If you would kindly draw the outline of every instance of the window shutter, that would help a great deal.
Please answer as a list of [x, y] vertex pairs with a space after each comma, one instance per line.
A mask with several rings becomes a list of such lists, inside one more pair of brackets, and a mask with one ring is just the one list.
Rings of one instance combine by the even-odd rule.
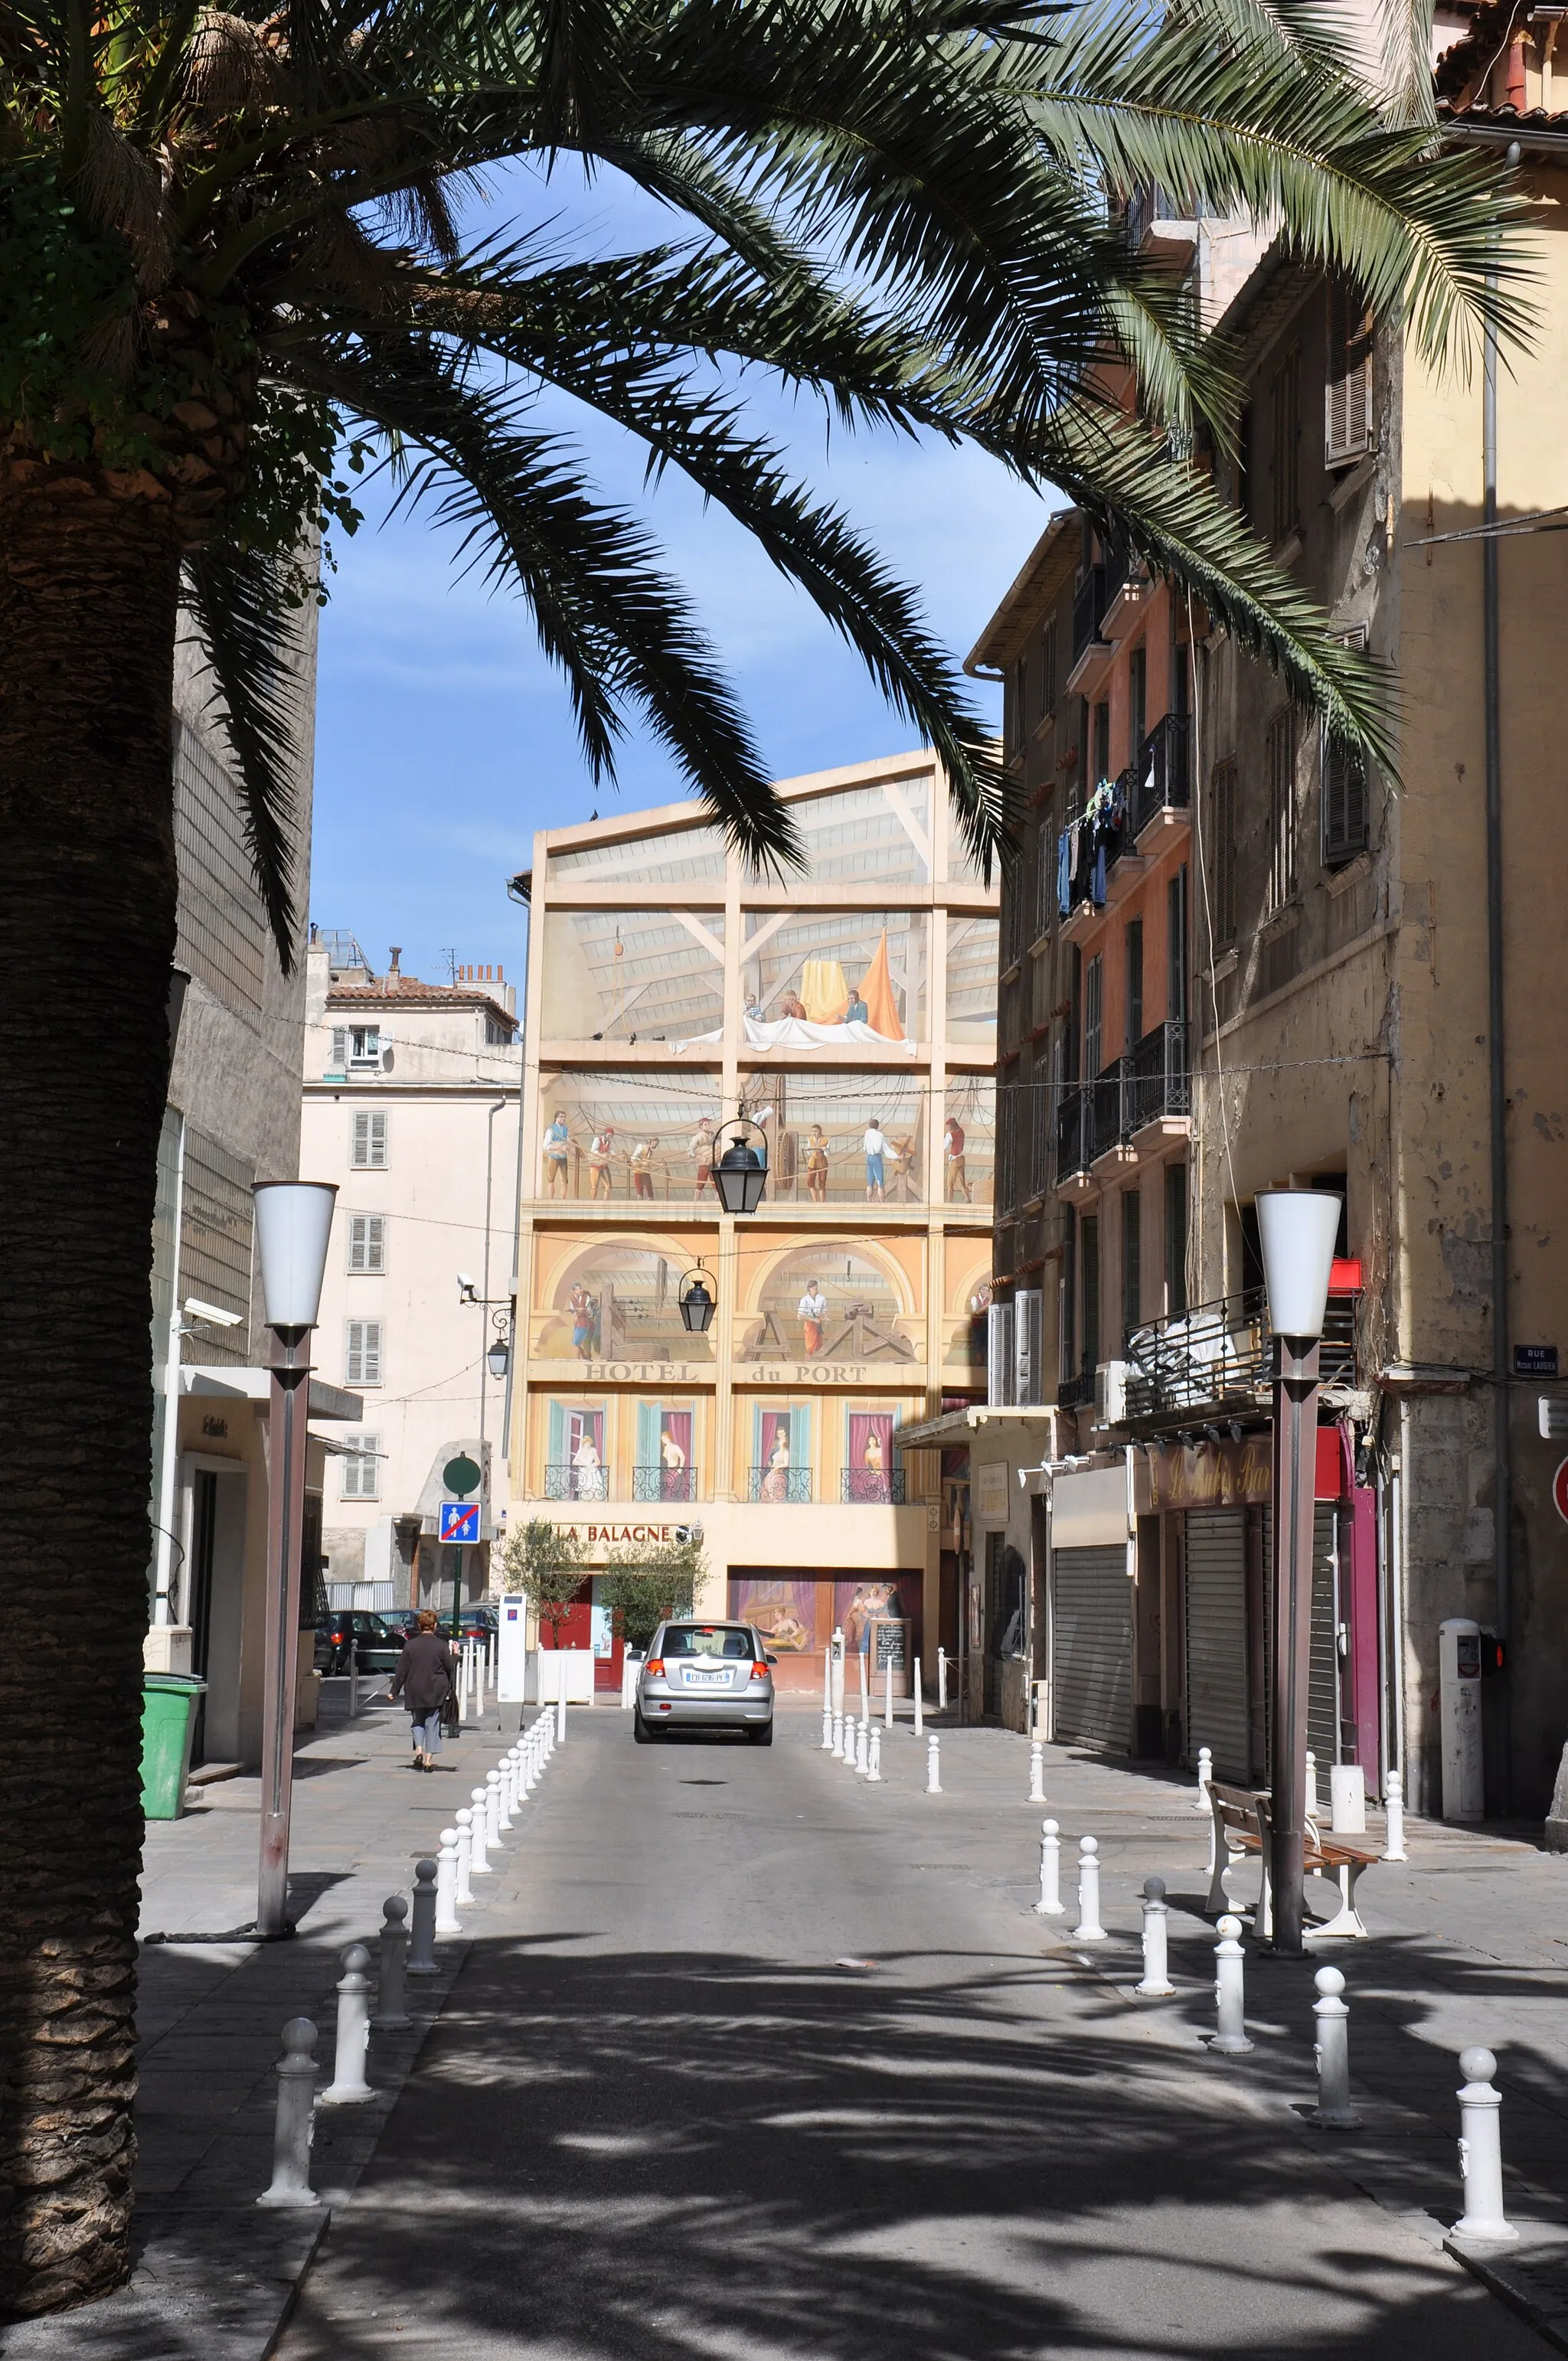
[[374, 1499], [378, 1497], [379, 1435], [375, 1433], [360, 1433], [347, 1434], [344, 1439], [349, 1452], [343, 1464], [342, 1497], [345, 1499]]
[[378, 1273], [385, 1270], [385, 1220], [383, 1216], [360, 1214], [351, 1216], [349, 1224], [349, 1270], [354, 1273]]
[[1341, 278], [1331, 283], [1329, 347], [1326, 388], [1325, 458], [1329, 466], [1343, 465], [1364, 456], [1372, 446], [1373, 414], [1372, 327], [1370, 316], [1356, 289]]
[[1365, 769], [1358, 757], [1332, 744], [1324, 730], [1321, 752], [1321, 786], [1322, 863], [1330, 869], [1344, 865], [1365, 849], [1368, 841], [1368, 795]]
[[347, 1324], [345, 1384], [377, 1386], [381, 1383], [382, 1344], [383, 1323], [378, 1321], [351, 1321]]
[[346, 1027], [332, 1027], [330, 1065], [334, 1071], [341, 1072], [345, 1070], [348, 1053], [348, 1033]]
[[353, 1115], [351, 1164], [358, 1169], [381, 1169], [387, 1165], [388, 1117], [384, 1112], [357, 1111]]

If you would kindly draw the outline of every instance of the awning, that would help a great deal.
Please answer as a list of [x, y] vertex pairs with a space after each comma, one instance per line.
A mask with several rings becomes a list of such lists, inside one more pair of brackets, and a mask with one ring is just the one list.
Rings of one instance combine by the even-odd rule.
[[[270, 1393], [270, 1373], [269, 1368], [219, 1365], [181, 1365], [178, 1372], [181, 1395], [267, 1402]], [[313, 1419], [357, 1422], [365, 1416], [363, 1398], [312, 1376], [309, 1380], [308, 1416]]]

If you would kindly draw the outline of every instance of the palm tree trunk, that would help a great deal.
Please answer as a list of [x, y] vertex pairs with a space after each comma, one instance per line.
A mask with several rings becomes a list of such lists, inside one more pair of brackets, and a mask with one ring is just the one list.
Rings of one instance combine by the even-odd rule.
[[93, 471], [6, 458], [0, 445], [0, 1493], [8, 1513], [0, 1724], [0, 2307], [11, 2316], [57, 2310], [106, 2291], [126, 2277], [131, 2199], [136, 1933], [142, 1827], [139, 1794], [140, 1642], [148, 1621], [151, 1387], [150, 1252], [157, 1147], [167, 1083], [167, 996], [176, 927], [170, 731], [180, 555], [167, 500]]

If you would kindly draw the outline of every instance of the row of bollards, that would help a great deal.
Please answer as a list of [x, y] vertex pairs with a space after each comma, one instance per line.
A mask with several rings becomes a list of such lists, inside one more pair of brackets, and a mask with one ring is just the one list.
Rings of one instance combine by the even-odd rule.
[[565, 1713], [560, 1704], [543, 1712], [455, 1816], [456, 1826], [442, 1830], [439, 1859], [417, 1861], [411, 1909], [400, 1894], [384, 1902], [373, 2010], [369, 1949], [358, 1942], [345, 1949], [337, 1987], [333, 2076], [327, 2087], [317, 2093], [316, 2025], [301, 2015], [282, 2028], [283, 2055], [279, 2060], [272, 2180], [257, 2202], [269, 2207], [310, 2207], [320, 2203], [309, 2179], [315, 2104], [348, 2105], [367, 2103], [376, 2095], [367, 2073], [370, 2032], [409, 2026], [406, 1978], [439, 1974], [434, 1938], [462, 1933], [458, 1909], [474, 1905], [473, 1876], [492, 1872], [488, 1856], [516, 1820], [560, 1740]]

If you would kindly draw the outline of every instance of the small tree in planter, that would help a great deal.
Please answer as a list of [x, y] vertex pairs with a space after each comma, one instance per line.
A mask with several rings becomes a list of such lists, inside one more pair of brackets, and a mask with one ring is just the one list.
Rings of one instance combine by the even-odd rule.
[[598, 1587], [599, 1603], [610, 1609], [615, 1631], [629, 1651], [644, 1654], [661, 1620], [691, 1614], [696, 1590], [707, 1570], [699, 1541], [689, 1539], [682, 1542], [633, 1543], [613, 1553]]
[[509, 1533], [501, 1553], [506, 1588], [512, 1594], [523, 1596], [541, 1627], [549, 1626], [553, 1648], [560, 1648], [562, 1630], [583, 1578], [583, 1550], [576, 1533], [541, 1520], [532, 1520], [521, 1529]]

